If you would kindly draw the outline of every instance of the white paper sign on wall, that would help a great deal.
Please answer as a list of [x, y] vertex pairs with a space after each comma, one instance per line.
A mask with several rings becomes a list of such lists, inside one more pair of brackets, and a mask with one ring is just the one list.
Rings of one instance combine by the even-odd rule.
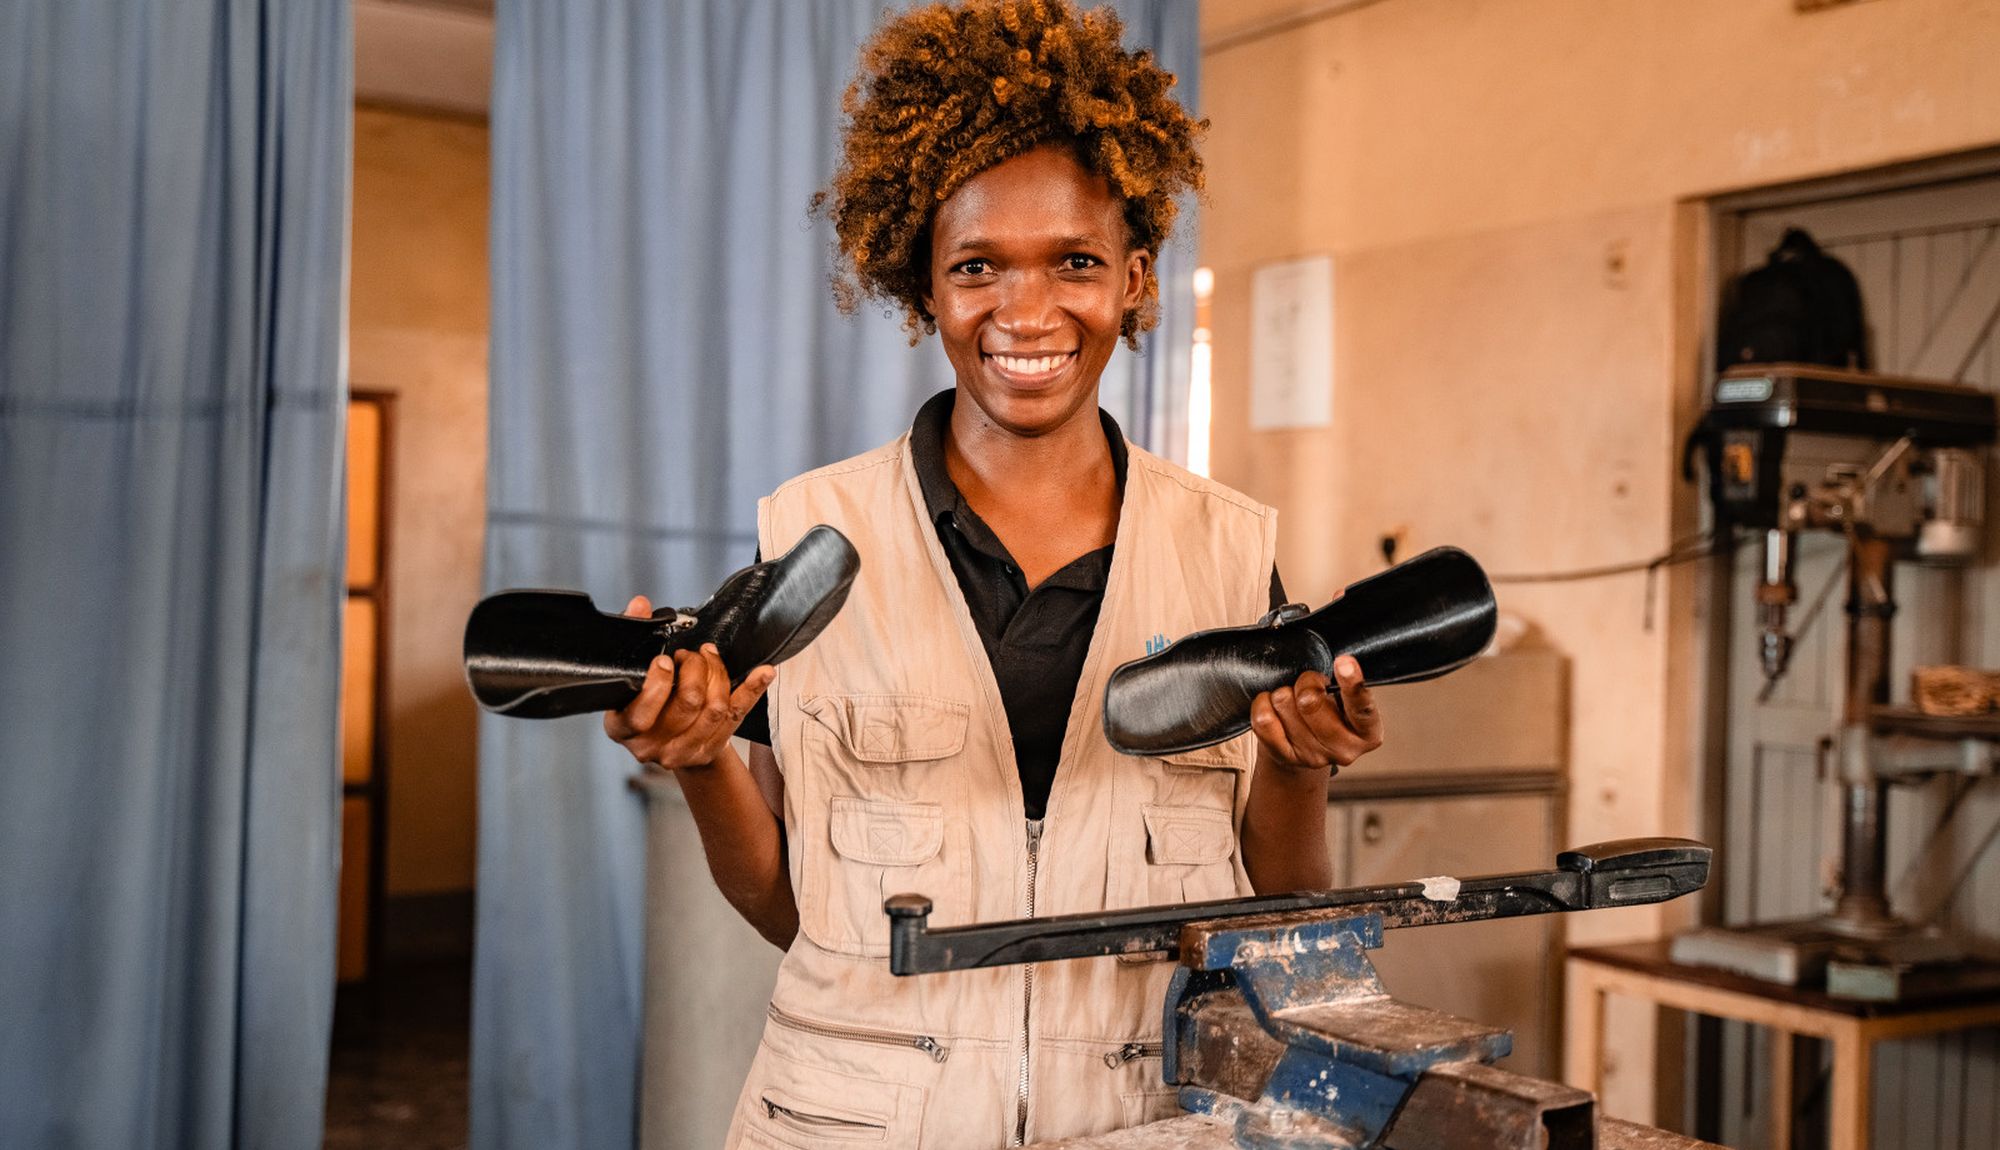
[[1254, 270], [1251, 285], [1251, 429], [1256, 430], [1329, 426], [1331, 422], [1333, 386], [1333, 266], [1331, 257], [1322, 255], [1264, 265]]

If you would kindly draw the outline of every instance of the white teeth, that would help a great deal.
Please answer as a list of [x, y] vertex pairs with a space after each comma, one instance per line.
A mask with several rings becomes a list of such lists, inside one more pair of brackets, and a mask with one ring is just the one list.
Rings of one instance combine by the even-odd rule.
[[993, 356], [1003, 369], [1011, 373], [1027, 375], [1043, 374], [1053, 370], [1067, 360], [1067, 354], [1036, 357], [1024, 357], [1000, 355]]

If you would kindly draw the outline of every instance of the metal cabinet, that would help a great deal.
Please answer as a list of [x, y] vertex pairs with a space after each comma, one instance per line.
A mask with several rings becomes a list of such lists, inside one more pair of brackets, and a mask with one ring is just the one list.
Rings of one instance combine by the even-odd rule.
[[[1559, 846], [1564, 782], [1561, 754], [1566, 738], [1564, 659], [1544, 650], [1490, 657], [1444, 680], [1378, 691], [1390, 734], [1382, 752], [1364, 759], [1331, 783], [1327, 836], [1337, 885], [1377, 884], [1438, 875], [1464, 876], [1549, 867]], [[1390, 931], [1375, 959], [1387, 989], [1397, 997], [1514, 1030], [1514, 1054], [1502, 1064], [1521, 1073], [1553, 1077], [1559, 1070], [1558, 1025], [1561, 931], [1559, 915]]]
[[[1514, 1055], [1502, 1065], [1523, 1073], [1546, 1075], [1558, 1069], [1555, 1052], [1559, 919], [1551, 916], [1387, 931], [1384, 947], [1373, 956], [1387, 989], [1397, 997], [1515, 1031]], [[1333, 802], [1327, 831], [1338, 885], [1376, 884], [1436, 875], [1460, 876], [1547, 867], [1554, 848], [1557, 798], [1550, 794], [1461, 794]]]

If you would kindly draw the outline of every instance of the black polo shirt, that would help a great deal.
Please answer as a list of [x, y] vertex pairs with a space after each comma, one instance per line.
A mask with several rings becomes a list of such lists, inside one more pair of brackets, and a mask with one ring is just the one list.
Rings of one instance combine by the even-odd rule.
[[[1044, 816], [1070, 712], [1106, 588], [1113, 552], [1110, 545], [1082, 554], [1031, 590], [1004, 544], [965, 501], [946, 470], [944, 445], [956, 390], [944, 390], [923, 404], [914, 421], [910, 438], [912, 460], [929, 517], [952, 568], [986, 652], [1006, 711], [1028, 818]], [[1099, 411], [1121, 496], [1127, 472], [1127, 451], [1121, 430], [1109, 414]], [[767, 705], [761, 700], [737, 731], [744, 739], [769, 744]], [[1276, 568], [1271, 579], [1271, 606], [1285, 602]]]

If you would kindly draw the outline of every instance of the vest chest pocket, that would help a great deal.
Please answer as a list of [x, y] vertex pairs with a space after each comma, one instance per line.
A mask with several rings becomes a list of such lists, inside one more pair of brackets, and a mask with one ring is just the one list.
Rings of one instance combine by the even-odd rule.
[[934, 900], [933, 923], [963, 922], [972, 903], [971, 874], [964, 837], [964, 777], [960, 762], [969, 716], [967, 705], [920, 695], [818, 696], [801, 704], [811, 721], [804, 725], [804, 770], [800, 836], [800, 928], [813, 943], [830, 952], [867, 957], [888, 955], [888, 928], [882, 900], [897, 893], [921, 893]]
[[1159, 903], [1188, 902], [1231, 897], [1236, 894], [1235, 870], [1236, 836], [1232, 812], [1204, 807], [1183, 807], [1146, 804], [1142, 808], [1147, 844], [1146, 858], [1149, 893]]

